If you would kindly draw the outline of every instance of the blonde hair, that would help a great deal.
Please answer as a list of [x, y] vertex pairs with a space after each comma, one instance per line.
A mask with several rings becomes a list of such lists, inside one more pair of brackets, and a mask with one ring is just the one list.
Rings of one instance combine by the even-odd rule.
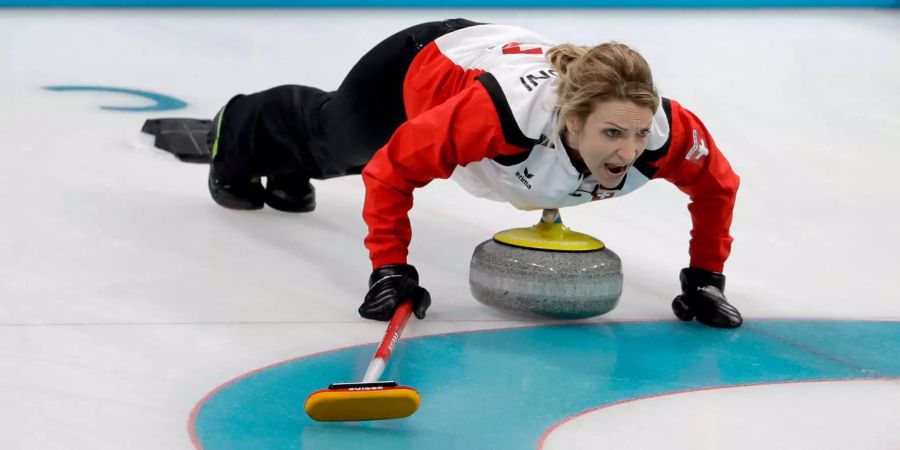
[[650, 109], [655, 113], [660, 101], [659, 96], [654, 86], [649, 65], [641, 55], [624, 44], [610, 42], [593, 47], [577, 46], [570, 44], [562, 44], [551, 48], [547, 53], [547, 57], [560, 79], [557, 104], [559, 112], [559, 121], [554, 132], [558, 133], [565, 128], [565, 118], [574, 116], [582, 125], [597, 103], [609, 100], [626, 100]]

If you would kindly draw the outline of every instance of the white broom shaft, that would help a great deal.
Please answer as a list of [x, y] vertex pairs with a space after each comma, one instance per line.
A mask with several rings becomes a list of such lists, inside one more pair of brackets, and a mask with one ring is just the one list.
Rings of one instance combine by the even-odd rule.
[[385, 369], [386, 365], [386, 360], [379, 358], [374, 358], [370, 363], [368, 367], [364, 377], [362, 381], [364, 383], [372, 383], [378, 381]]

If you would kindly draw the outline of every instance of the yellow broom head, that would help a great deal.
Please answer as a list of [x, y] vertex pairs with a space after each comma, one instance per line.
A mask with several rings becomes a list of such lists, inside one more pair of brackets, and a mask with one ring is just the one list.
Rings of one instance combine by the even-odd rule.
[[330, 422], [339, 421], [363, 421], [397, 419], [410, 416], [417, 410], [420, 403], [420, 395], [415, 389], [403, 386], [398, 386], [393, 382], [382, 382], [378, 383], [351, 383], [333, 384], [327, 389], [321, 389], [310, 394], [305, 403], [305, 410], [308, 416], [314, 420]]

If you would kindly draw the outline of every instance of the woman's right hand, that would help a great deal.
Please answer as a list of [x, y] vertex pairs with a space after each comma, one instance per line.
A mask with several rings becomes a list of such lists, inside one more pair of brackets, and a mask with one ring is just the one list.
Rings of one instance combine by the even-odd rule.
[[393, 264], [379, 267], [373, 271], [369, 279], [369, 290], [358, 312], [364, 318], [375, 320], [387, 321], [391, 319], [395, 311], [403, 301], [410, 299], [413, 303], [415, 316], [419, 319], [424, 319], [427, 310], [431, 303], [430, 295], [428, 291], [418, 285], [418, 274], [414, 266], [407, 264]]

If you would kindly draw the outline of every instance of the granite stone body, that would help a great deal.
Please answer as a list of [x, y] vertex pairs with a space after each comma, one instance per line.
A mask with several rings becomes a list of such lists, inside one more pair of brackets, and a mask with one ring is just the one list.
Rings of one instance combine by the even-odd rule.
[[559, 319], [575, 319], [591, 317], [606, 313], [615, 308], [621, 295], [623, 283], [623, 277], [620, 258], [608, 248], [584, 252], [565, 252], [529, 249], [502, 244], [492, 239], [479, 244], [474, 251], [470, 266], [470, 288], [473, 296], [483, 304], [520, 314]]

